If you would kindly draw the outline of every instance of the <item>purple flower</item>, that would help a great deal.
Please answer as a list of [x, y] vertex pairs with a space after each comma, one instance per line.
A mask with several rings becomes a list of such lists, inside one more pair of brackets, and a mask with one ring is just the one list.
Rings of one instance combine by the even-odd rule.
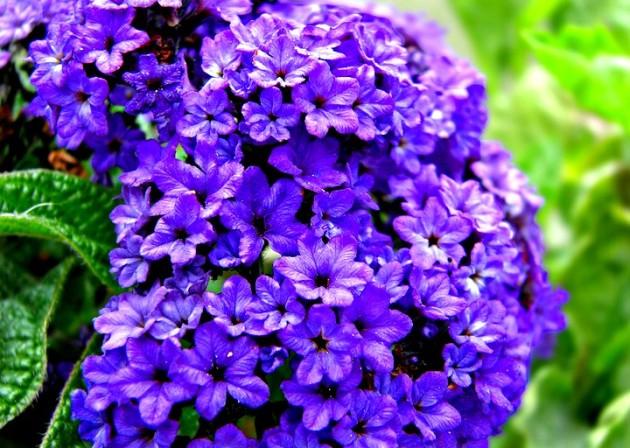
[[251, 137], [258, 142], [265, 142], [271, 138], [277, 141], [287, 141], [290, 137], [290, 133], [289, 128], [296, 125], [299, 122], [300, 116], [298, 109], [292, 104], [283, 103], [282, 92], [277, 88], [270, 88], [262, 91], [260, 95], [260, 104], [253, 102], [246, 103], [242, 109], [243, 118], [245, 119], [245, 128]]
[[136, 129], [129, 129], [120, 114], [108, 115], [108, 132], [106, 137], [92, 134], [88, 135], [85, 142], [94, 152], [92, 160], [92, 166], [95, 172], [95, 177], [99, 179], [106, 176], [109, 170], [115, 167], [119, 167], [124, 171], [131, 171], [138, 167], [138, 163], [136, 149], [139, 144], [145, 141], [144, 133]]
[[185, 265], [177, 265], [173, 266], [173, 276], [165, 281], [165, 286], [171, 288], [175, 288], [185, 294], [198, 294], [206, 288], [209, 276], [205, 269], [206, 259], [203, 255], [197, 255], [192, 261]]
[[205, 439], [197, 439], [188, 444], [186, 448], [255, 448], [258, 446], [255, 440], [249, 439], [233, 424], [228, 424], [216, 430], [213, 441]]
[[425, 208], [414, 216], [401, 216], [394, 219], [394, 227], [396, 231], [404, 241], [412, 244], [411, 255], [415, 265], [424, 269], [431, 268], [435, 263], [447, 264], [453, 261], [457, 263], [465, 254], [464, 250], [459, 243], [468, 237], [471, 231], [469, 220], [454, 216], [449, 217], [445, 208], [434, 198], [429, 198]]
[[206, 309], [214, 318], [215, 323], [233, 337], [243, 334], [246, 330], [246, 324], [252, 315], [250, 308], [253, 301], [252, 291], [249, 283], [243, 277], [236, 275], [227, 279], [223, 285], [222, 291], [220, 295], [209, 293]]
[[92, 409], [86, 404], [86, 395], [85, 391], [79, 389], [72, 392], [71, 397], [71, 402], [72, 418], [79, 421], [78, 433], [81, 438], [92, 443], [94, 448], [105, 448], [111, 445], [112, 432], [110, 424], [107, 420], [106, 414]]
[[156, 319], [151, 315], [164, 298], [167, 289], [156, 285], [150, 290], [146, 296], [142, 296], [132, 293], [126, 293], [120, 296], [116, 308], [111, 310], [106, 309], [103, 314], [94, 319], [94, 327], [98, 332], [107, 336], [103, 348], [108, 350], [123, 346], [129, 338], [138, 338], [147, 332]]
[[41, 19], [41, 6], [38, 2], [19, 0], [5, 0], [0, 6], [0, 47], [4, 46], [14, 41], [20, 40], [28, 36]]
[[237, 230], [233, 230], [218, 236], [216, 243], [209, 254], [209, 261], [215, 266], [225, 269], [235, 268], [243, 264], [251, 262], [251, 256], [243, 251], [243, 253], [241, 252], [240, 245], [243, 234]]
[[421, 162], [420, 156], [429, 154], [434, 151], [435, 139], [432, 137], [422, 132], [410, 131], [395, 140], [392, 145], [391, 154], [392, 159], [401, 167], [403, 167], [412, 174], [418, 175], [425, 166]]
[[144, 186], [152, 180], [152, 172], [156, 164], [173, 154], [172, 148], [164, 148], [155, 140], [146, 140], [137, 143], [135, 147], [135, 153], [137, 154], [138, 166], [132, 171], [120, 174], [120, 179], [124, 186], [129, 187], [140, 187]]
[[290, 380], [282, 383], [281, 388], [288, 402], [293, 405], [303, 408], [302, 421], [306, 428], [313, 431], [318, 431], [324, 428], [332, 421], [339, 421], [351, 407], [353, 392], [357, 389], [361, 379], [360, 369], [351, 365], [348, 373], [344, 379], [334, 380], [325, 380], [320, 383], [306, 385], [299, 380], [299, 369], [298, 373], [298, 381]]
[[454, 344], [448, 344], [444, 347], [443, 356], [445, 363], [446, 374], [452, 382], [463, 388], [470, 386], [472, 382], [471, 374], [480, 368], [482, 362], [473, 343], [466, 343], [459, 347]]
[[398, 136], [403, 136], [405, 133], [405, 129], [412, 129], [420, 125], [422, 118], [416, 104], [420, 96], [420, 88], [406, 81], [392, 81], [388, 87], [394, 102], [394, 108], [392, 118], [392, 124], [395, 131]]
[[379, 131], [376, 124], [376, 119], [392, 112], [394, 107], [392, 97], [386, 92], [375, 87], [375, 75], [374, 68], [367, 65], [362, 65], [358, 70], [356, 77], [359, 84], [359, 93], [357, 98], [353, 104], [353, 108], [357, 115], [359, 124], [356, 134], [361, 139], [367, 141], [373, 140]]
[[238, 69], [241, 63], [241, 54], [237, 49], [238, 41], [230, 31], [224, 31], [219, 33], [212, 39], [208, 37], [204, 38], [200, 52], [202, 62], [201, 67], [204, 73], [211, 77], [206, 86], [213, 90], [224, 89], [227, 85], [226, 73]]
[[285, 145], [274, 148], [269, 158], [269, 164], [284, 173], [294, 176], [296, 181], [306, 189], [318, 192], [324, 189], [341, 185], [346, 179], [345, 174], [337, 170], [335, 166], [338, 158], [339, 145], [336, 140], [328, 139], [311, 141], [304, 133], [299, 132], [291, 142]]
[[328, 132], [331, 127], [341, 134], [351, 134], [357, 131], [359, 127], [359, 121], [356, 112], [351, 108], [359, 95], [359, 85], [356, 79], [345, 77], [336, 77], [331, 73], [329, 65], [320, 61], [310, 74], [307, 82], [294, 88], [293, 93], [293, 99], [297, 107], [306, 114], [305, 121], [306, 128], [309, 133], [319, 138], [323, 138]]
[[297, 221], [296, 216], [302, 202], [302, 191], [296, 183], [283, 178], [270, 187], [264, 174], [258, 167], [252, 166], [245, 171], [242, 184], [236, 195], [235, 201], [226, 204], [223, 210], [222, 221], [226, 227], [238, 230], [242, 233], [239, 253], [250, 263], [260, 255], [266, 239], [274, 251], [284, 255], [291, 255], [296, 253], [296, 241], [301, 237], [305, 230], [305, 226]]
[[225, 405], [228, 394], [242, 405], [252, 408], [257, 408], [266, 402], [269, 397], [269, 388], [261, 379], [254, 375], [254, 370], [258, 361], [259, 349], [248, 337], [228, 338], [224, 331], [215, 323], [207, 323], [197, 328], [194, 337], [194, 349], [186, 353], [175, 368], [178, 381], [199, 386], [199, 392], [196, 401], [196, 409], [204, 418], [211, 420], [218, 414]]
[[389, 296], [384, 289], [368, 284], [360, 296], [348, 307], [343, 310], [342, 322], [352, 323], [358, 330], [362, 337], [360, 345], [361, 354], [369, 367], [378, 372], [390, 372], [394, 367], [394, 362], [391, 345], [405, 337], [411, 331], [413, 324], [410, 318], [402, 312], [389, 309]]
[[127, 113], [134, 114], [141, 112], [152, 112], [158, 115], [171, 108], [172, 103], [179, 101], [181, 92], [183, 69], [180, 64], [159, 64], [154, 54], [145, 54], [138, 57], [138, 72], [124, 72], [123, 79], [135, 89], [134, 95], [127, 103], [125, 109]]
[[253, 318], [251, 323], [252, 327], [248, 331], [253, 334], [267, 334], [284, 329], [289, 325], [296, 325], [303, 321], [305, 314], [305, 310], [303, 306], [297, 298], [295, 289], [291, 282], [285, 281], [280, 285], [277, 281], [270, 277], [266, 276], [260, 276], [256, 281], [256, 291], [258, 300], [254, 300], [249, 308]]
[[132, 235], [124, 241], [124, 245], [111, 251], [109, 256], [111, 267], [111, 271], [116, 277], [120, 285], [125, 288], [138, 284], [144, 283], [147, 279], [149, 269], [149, 265], [146, 261], [140, 254], [140, 249], [143, 242], [143, 238], [137, 235]]
[[464, 291], [472, 298], [479, 298], [487, 285], [498, 278], [502, 273], [503, 264], [500, 259], [488, 256], [485, 246], [481, 243], [476, 243], [473, 248], [470, 254], [470, 265], [461, 267], [459, 271], [455, 273], [455, 284]]
[[249, 73], [244, 70], [234, 71], [229, 69], [226, 73], [229, 88], [238, 98], [248, 99], [252, 93], [253, 94], [257, 87], [254, 81], [249, 77]]
[[83, 63], [95, 63], [96, 67], [103, 73], [110, 74], [120, 69], [123, 63], [123, 55], [133, 51], [149, 42], [149, 36], [144, 32], [131, 27], [135, 12], [131, 9], [121, 10], [104, 10], [96, 8], [88, 8], [86, 22], [76, 27], [74, 33], [77, 37], [75, 49], [78, 60]]
[[151, 188], [144, 191], [138, 188], [134, 188], [122, 187], [122, 197], [124, 203], [116, 206], [110, 214], [110, 218], [115, 226], [118, 244], [125, 241], [132, 236], [146, 224], [150, 217], [150, 198]]
[[179, 425], [176, 421], [168, 420], [158, 426], [149, 425], [145, 423], [136, 407], [127, 405], [115, 408], [113, 418], [116, 435], [110, 446], [114, 448], [136, 447], [141, 448], [149, 447], [160, 448], [169, 448], [175, 440], [178, 430]]
[[306, 56], [299, 54], [296, 50], [296, 44], [286, 32], [282, 32], [278, 35], [271, 39], [267, 50], [263, 51], [257, 51], [254, 56], [252, 63], [255, 69], [248, 75], [261, 87], [266, 88], [275, 86], [286, 87], [294, 87], [304, 82], [307, 76], [315, 66], [316, 61]]
[[183, 137], [192, 138], [205, 141], [207, 144], [212, 145], [216, 144], [219, 136], [224, 136], [229, 134], [236, 130], [236, 120], [233, 115], [229, 112], [229, 103], [227, 95], [224, 90], [207, 90], [199, 93], [195, 92], [191, 92], [184, 96], [184, 102], [187, 113], [177, 124], [177, 130]]
[[397, 406], [395, 401], [390, 396], [383, 396], [375, 392], [366, 392], [358, 389], [351, 397], [351, 405], [348, 412], [333, 429], [333, 435], [336, 441], [346, 447], [363, 448], [396, 446], [396, 429]]
[[217, 164], [216, 160], [205, 160], [199, 157], [195, 161], [195, 166], [177, 160], [167, 159], [155, 166], [153, 171], [152, 180], [164, 194], [163, 198], [156, 202], [152, 209], [152, 214], [169, 214], [176, 208], [176, 203], [183, 196], [193, 195], [201, 206], [201, 216], [206, 219], [216, 215], [226, 199], [232, 198], [242, 183], [243, 166], [235, 162], [227, 162], [221, 165]]
[[440, 195], [444, 204], [452, 215], [457, 215], [469, 219], [476, 230], [482, 233], [489, 233], [497, 231], [497, 227], [503, 218], [503, 212], [497, 207], [494, 197], [490, 194], [482, 192], [480, 184], [475, 181], [467, 181], [461, 184], [448, 177], [443, 175], [440, 181]]
[[114, 377], [112, 386], [127, 398], [139, 400], [139, 412], [144, 422], [149, 425], [156, 426], [165, 423], [174, 404], [188, 400], [194, 397], [196, 390], [195, 386], [182, 384], [174, 380], [172, 370], [173, 363], [183, 352], [169, 339], [160, 344], [151, 338], [129, 339], [126, 348], [129, 365], [121, 369]]
[[90, 387], [87, 396], [85, 400], [86, 406], [95, 411], [104, 411], [113, 403], [120, 401], [120, 397], [110, 386], [115, 374], [122, 368], [127, 365], [127, 358], [125, 348], [116, 348], [118, 349], [108, 350], [101, 356], [91, 355], [86, 358], [82, 367], [83, 375], [86, 382]]
[[296, 325], [290, 325], [278, 335], [283, 345], [301, 355], [302, 359], [297, 367], [296, 378], [300, 384], [312, 385], [320, 382], [324, 377], [334, 382], [338, 382], [348, 375], [352, 369], [353, 360], [352, 356], [356, 351], [361, 336], [352, 324], [338, 324], [334, 312], [328, 307], [324, 305], [316, 305], [311, 308], [305, 321]]
[[230, 22], [234, 21], [239, 16], [246, 15], [251, 12], [252, 4], [251, 0], [200, 0], [201, 7], [210, 11], [213, 15], [221, 17], [225, 21]]
[[455, 291], [452, 288], [448, 274], [432, 271], [424, 272], [415, 267], [410, 277], [410, 281], [413, 291], [413, 297], [415, 305], [419, 308], [426, 317], [437, 320], [446, 320], [456, 315], [465, 308], [467, 304], [465, 300], [454, 295]]
[[148, 236], [143, 243], [140, 250], [141, 255], [150, 260], [157, 260], [169, 256], [172, 263], [177, 265], [186, 264], [195, 258], [197, 246], [214, 241], [215, 234], [211, 224], [201, 217], [201, 208], [195, 196], [191, 194], [181, 195], [175, 202], [173, 212], [164, 216], [157, 222], [154, 233]]
[[301, 424], [294, 428], [275, 428], [265, 432], [263, 446], [266, 448], [320, 448], [319, 437], [318, 438], [319, 433], [306, 429], [304, 425]]
[[307, 239], [298, 242], [299, 255], [295, 257], [281, 257], [274, 265], [275, 269], [291, 281], [295, 287], [298, 294], [308, 300], [315, 300], [321, 298], [324, 304], [336, 306], [347, 306], [351, 304], [354, 297], [353, 292], [358, 291], [372, 278], [373, 273], [369, 266], [363, 263], [355, 261], [357, 250], [356, 243], [351, 239], [343, 236], [339, 236], [332, 239], [326, 244], [318, 239]]
[[369, 174], [363, 174], [359, 172], [360, 164], [360, 157], [354, 157], [346, 164], [346, 172], [348, 185], [352, 190], [356, 199], [361, 206], [373, 210], [378, 210], [379, 207], [372, 196], [371, 191], [374, 186], [374, 177]]
[[381, 266], [374, 278], [375, 284], [385, 288], [390, 297], [390, 302], [393, 303], [404, 297], [410, 287], [402, 283], [403, 282], [405, 275], [403, 267], [398, 261], [392, 261]]
[[41, 40], [33, 41], [29, 48], [29, 55], [35, 65], [35, 69], [31, 75], [31, 82], [37, 87], [45, 86], [49, 82], [56, 84], [62, 83], [63, 71], [70, 61], [74, 47], [74, 43], [73, 39], [68, 39], [68, 30], [67, 26], [51, 26], [48, 30], [47, 39]]
[[446, 375], [441, 372], [426, 372], [412, 384], [406, 400], [398, 405], [403, 424], [412, 423], [421, 433], [425, 439], [431, 441], [436, 439], [436, 433], [450, 430], [460, 425], [461, 417], [457, 410], [445, 401], [448, 383]]
[[462, 311], [454, 322], [450, 325], [449, 332], [457, 344], [463, 344], [470, 341], [480, 353], [492, 353], [492, 349], [489, 344], [494, 343], [502, 337], [505, 331], [504, 327], [500, 324], [505, 316], [505, 308], [500, 302], [496, 301], [486, 302], [478, 300], [471, 303], [466, 309]]
[[343, 190], [336, 190], [330, 193], [326, 192], [318, 193], [315, 197], [313, 207], [314, 216], [311, 220], [311, 226], [317, 236], [324, 236], [331, 238], [345, 232], [349, 234], [356, 234], [358, 225], [356, 218], [348, 213], [352, 208], [355, 200], [355, 194], [348, 188]]
[[61, 87], [49, 82], [41, 86], [39, 92], [49, 103], [60, 108], [56, 129], [60, 145], [75, 148], [79, 146], [89, 132], [98, 135], [106, 135], [108, 127], [106, 116], [106, 100], [109, 90], [107, 82], [101, 78], [88, 78], [82, 68], [73, 65], [64, 75], [64, 82]]
[[192, 295], [184, 295], [180, 292], [176, 290], [172, 290], [167, 293], [166, 297], [160, 304], [154, 313], [155, 320], [150, 330], [150, 335], [159, 340], [163, 340], [174, 337], [179, 338], [183, 337], [187, 331], [195, 329], [199, 324], [205, 305], [208, 300], [206, 296]]
[[266, 346], [261, 348], [260, 357], [261, 367], [262, 371], [267, 374], [271, 374], [284, 364], [287, 359], [289, 355], [287, 350], [281, 347], [275, 346]]

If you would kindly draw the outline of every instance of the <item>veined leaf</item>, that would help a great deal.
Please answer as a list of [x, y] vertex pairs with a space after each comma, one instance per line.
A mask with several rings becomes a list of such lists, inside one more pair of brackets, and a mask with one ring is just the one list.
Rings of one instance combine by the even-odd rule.
[[76, 261], [72, 257], [54, 269], [43, 279], [35, 285], [25, 289], [17, 295], [0, 301], [0, 315], [6, 324], [0, 326], [0, 379], [0, 427], [22, 412], [33, 401], [43, 382], [46, 369], [46, 351], [47, 327], [64, 287], [67, 278]]
[[108, 260], [108, 251], [115, 246], [113, 229], [108, 215], [113, 206], [114, 200], [113, 193], [86, 180], [57, 172], [42, 170], [30, 170], [0, 174], [0, 235], [18, 235], [56, 240], [67, 244], [76, 252], [103, 283], [116, 290], [118, 286], [109, 273]]

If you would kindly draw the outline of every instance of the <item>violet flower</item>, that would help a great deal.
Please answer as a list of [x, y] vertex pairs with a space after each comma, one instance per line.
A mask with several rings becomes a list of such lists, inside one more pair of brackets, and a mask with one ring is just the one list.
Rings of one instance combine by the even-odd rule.
[[353, 361], [352, 355], [356, 352], [360, 336], [353, 324], [337, 324], [334, 312], [328, 307], [324, 305], [315, 305], [309, 311], [306, 320], [299, 324], [289, 326], [279, 334], [279, 338], [285, 346], [303, 357], [298, 366], [296, 373], [297, 380], [300, 384], [311, 385], [319, 383], [325, 377], [334, 382], [340, 381], [351, 372]]
[[168, 256], [173, 264], [185, 264], [193, 260], [196, 255], [197, 246], [214, 240], [215, 233], [211, 224], [201, 217], [201, 208], [195, 196], [190, 193], [179, 197], [175, 202], [173, 212], [162, 217], [156, 225], [155, 232], [147, 237], [140, 248], [140, 254], [150, 260], [157, 260]]
[[298, 108], [306, 114], [305, 121], [306, 128], [309, 133], [319, 138], [323, 138], [328, 132], [331, 127], [341, 134], [351, 134], [357, 131], [359, 127], [359, 120], [356, 112], [351, 108], [359, 95], [359, 85], [356, 79], [345, 77], [334, 77], [328, 65], [320, 62], [312, 71], [307, 82], [294, 88], [293, 93], [293, 100]]
[[298, 294], [308, 300], [315, 300], [321, 298], [322, 302], [327, 305], [344, 306], [350, 305], [354, 299], [353, 292], [358, 291], [372, 278], [373, 273], [369, 266], [363, 263], [354, 261], [356, 257], [356, 243], [347, 237], [339, 236], [332, 239], [326, 244], [320, 240], [308, 239], [298, 242], [299, 255], [295, 257], [281, 257], [274, 265], [275, 269], [292, 282]]
[[253, 373], [258, 359], [258, 348], [248, 337], [241, 337], [231, 340], [216, 323], [207, 323], [197, 328], [194, 337], [195, 342], [194, 349], [184, 355], [173, 369], [179, 382], [199, 387], [199, 392], [196, 399], [195, 406], [197, 410], [204, 418], [211, 420], [221, 411], [225, 404], [228, 395], [247, 407], [254, 408], [259, 407], [269, 399], [269, 387]]

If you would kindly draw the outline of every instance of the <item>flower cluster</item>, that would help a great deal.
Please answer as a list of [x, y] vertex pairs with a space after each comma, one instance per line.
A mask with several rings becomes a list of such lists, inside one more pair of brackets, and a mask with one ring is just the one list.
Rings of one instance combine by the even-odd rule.
[[483, 77], [443, 46], [441, 30], [421, 17], [335, 5], [237, 0], [92, 0], [75, 9], [73, 19], [50, 29], [46, 40], [33, 44], [31, 53], [36, 66], [33, 76], [42, 108], [62, 145], [92, 148], [94, 168], [102, 176], [114, 167], [121, 169], [122, 201], [111, 213], [120, 246], [111, 252], [112, 272], [129, 292], [114, 297], [93, 323], [104, 337], [103, 354], [86, 359], [83, 370], [88, 390], [73, 393], [73, 410], [82, 437], [97, 447], [155, 446], [222, 447], [355, 447], [484, 446], [520, 404], [533, 354], [550, 349], [550, 336], [565, 326], [560, 308], [567, 295], [550, 287], [543, 266], [541, 233], [534, 219], [541, 202], [501, 145], [481, 140], [487, 117]]

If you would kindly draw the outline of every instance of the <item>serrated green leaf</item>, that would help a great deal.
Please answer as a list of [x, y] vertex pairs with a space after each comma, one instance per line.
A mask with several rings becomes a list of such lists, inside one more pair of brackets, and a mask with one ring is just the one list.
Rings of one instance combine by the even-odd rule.
[[25, 409], [34, 399], [43, 383], [46, 366], [46, 349], [47, 327], [63, 289], [66, 280], [75, 262], [73, 258], [65, 261], [34, 286], [27, 288], [18, 295], [0, 301], [0, 315], [6, 324], [0, 326], [0, 379], [0, 428]]
[[114, 204], [114, 196], [113, 192], [82, 179], [62, 173], [44, 170], [30, 170], [0, 174], [0, 235], [16, 235], [57, 240], [69, 245], [82, 259], [100, 280], [111, 288], [117, 290], [118, 286], [109, 273], [108, 252], [115, 245], [113, 228], [108, 216]]
[[71, 418], [71, 394], [73, 390], [83, 387], [82, 373], [81, 368], [83, 360], [88, 356], [97, 352], [101, 343], [100, 337], [94, 335], [88, 343], [81, 357], [75, 365], [61, 393], [59, 401], [52, 418], [47, 431], [39, 448], [82, 448], [89, 447], [89, 444], [81, 440], [78, 434], [77, 429], [78, 423]]

